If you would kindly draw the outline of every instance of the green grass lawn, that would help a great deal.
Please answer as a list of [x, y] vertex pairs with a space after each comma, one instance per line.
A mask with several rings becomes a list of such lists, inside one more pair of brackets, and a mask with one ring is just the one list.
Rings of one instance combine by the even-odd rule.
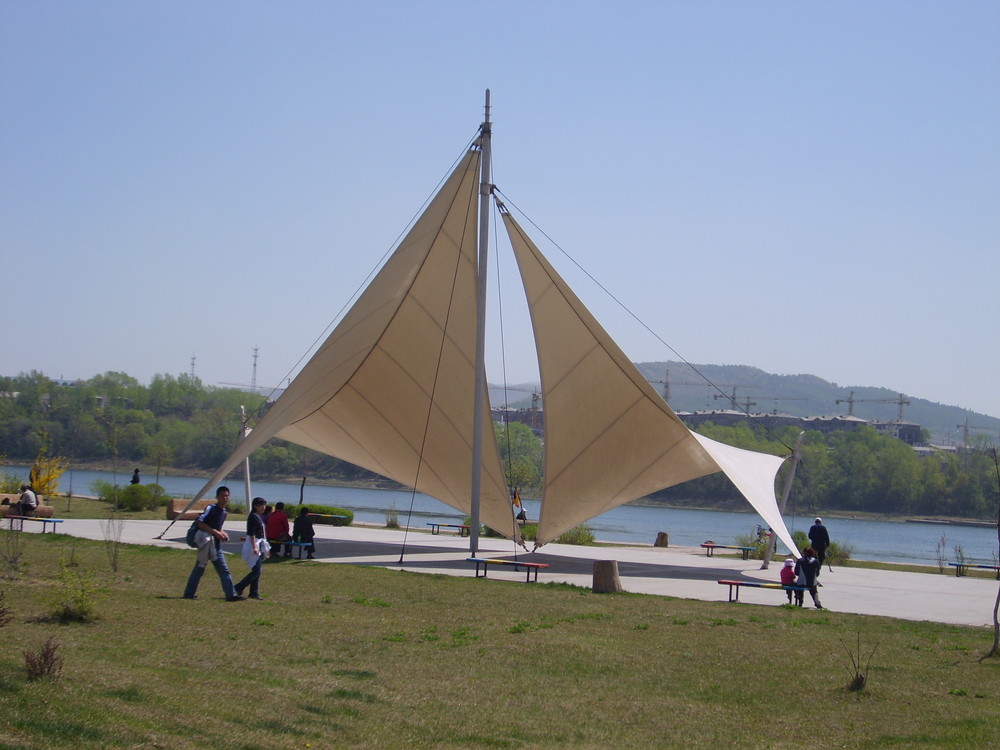
[[[630, 594], [596, 595], [576, 587], [415, 574], [397, 570], [289, 561], [265, 563], [262, 584], [265, 601], [224, 602], [214, 569], [207, 570], [196, 601], [179, 598], [194, 558], [194, 551], [123, 546], [113, 573], [107, 544], [63, 536], [0, 532], [6, 557], [18, 542], [23, 553], [17, 575], [0, 578], [1, 607], [13, 618], [1, 629], [7, 647], [0, 658], [0, 748], [594, 748], [699, 747], [792, 748], [959, 748], [995, 746], [1000, 728], [1000, 659], [976, 661], [992, 645], [992, 630], [784, 607], [705, 602]], [[52, 617], [76, 579], [97, 583], [94, 622], [61, 624]], [[23, 651], [37, 652], [50, 637], [64, 661], [60, 677], [28, 680]], [[859, 633], [863, 658], [876, 648], [864, 690], [851, 692], [848, 649], [856, 650]], [[232, 569], [242, 576], [246, 566], [231, 558]]]

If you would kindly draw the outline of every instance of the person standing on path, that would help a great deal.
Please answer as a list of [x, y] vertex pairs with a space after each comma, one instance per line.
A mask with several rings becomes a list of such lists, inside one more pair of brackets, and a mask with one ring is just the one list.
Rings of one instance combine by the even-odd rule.
[[826, 555], [826, 551], [830, 544], [830, 538], [828, 532], [822, 521], [822, 518], [816, 517], [814, 525], [809, 529], [808, 536], [812, 547], [815, 551], [819, 564], [819, 569], [817, 573], [817, 578], [821, 571]]
[[[815, 550], [809, 546], [802, 549], [802, 557], [795, 563], [794, 570], [797, 576], [796, 585], [806, 587], [810, 593], [814, 604], [817, 609], [823, 608], [818, 598], [817, 587], [817, 579], [819, 564]], [[802, 607], [804, 596], [802, 591], [795, 592], [797, 605]]]
[[222, 529], [228, 513], [226, 509], [230, 499], [230, 489], [221, 485], [217, 490], [215, 504], [208, 506], [197, 520], [199, 530], [195, 536], [195, 542], [198, 552], [196, 563], [190, 574], [183, 596], [186, 599], [195, 599], [198, 586], [208, 562], [212, 562], [220, 579], [223, 591], [227, 601], [240, 601], [245, 598], [237, 594], [221, 547], [222, 542], [228, 541], [229, 537]]
[[[249, 598], [258, 600], [262, 598], [259, 593], [259, 583], [261, 575], [262, 564], [267, 555], [268, 549], [264, 547], [266, 543], [265, 536], [265, 528], [262, 515], [267, 503], [263, 497], [257, 497], [252, 500], [252, 510], [247, 519], [247, 538], [246, 542], [252, 549], [256, 559], [249, 572], [239, 583], [235, 584], [235, 591], [237, 595], [242, 595], [243, 591], [249, 586]], [[246, 554], [246, 546], [243, 553]]]

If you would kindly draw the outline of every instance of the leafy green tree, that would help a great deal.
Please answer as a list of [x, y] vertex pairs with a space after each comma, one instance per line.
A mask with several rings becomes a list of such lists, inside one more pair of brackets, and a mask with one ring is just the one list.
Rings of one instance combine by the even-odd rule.
[[523, 490], [538, 489], [542, 477], [543, 449], [541, 442], [528, 426], [518, 422], [509, 422], [505, 424], [493, 423], [502, 464], [509, 487]]

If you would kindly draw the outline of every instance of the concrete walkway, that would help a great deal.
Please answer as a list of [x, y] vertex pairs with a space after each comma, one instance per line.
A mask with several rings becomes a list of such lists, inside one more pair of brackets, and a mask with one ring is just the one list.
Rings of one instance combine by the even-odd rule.
[[[550, 564], [539, 575], [539, 582], [563, 582], [589, 588], [592, 584], [594, 560], [617, 560], [623, 587], [630, 592], [727, 602], [729, 587], [715, 582], [724, 578], [777, 582], [780, 564], [772, 563], [769, 570], [760, 570], [760, 562], [720, 556], [707, 557], [700, 548], [610, 546], [588, 547], [548, 544], [538, 552], [518, 554], [519, 559]], [[904, 573], [854, 568], [825, 569], [821, 576], [820, 600], [828, 610], [964, 625], [991, 627], [998, 581], [945, 574]], [[345, 563], [471, 577], [476, 567], [468, 561], [470, 539], [447, 533], [432, 535], [422, 530], [403, 531], [361, 526], [335, 527], [316, 525], [316, 563]], [[156, 538], [167, 527], [168, 521], [124, 521], [120, 541], [132, 544], [153, 545], [188, 549], [183, 538], [190, 522], [177, 521], [161, 540]], [[62, 533], [95, 540], [106, 539], [105, 522], [94, 519], [66, 519], [57, 529]], [[775, 606], [785, 603], [785, 593], [781, 590], [744, 588], [740, 592], [741, 603]], [[514, 545], [506, 540], [480, 538], [478, 556], [514, 558]], [[236, 572], [244, 567], [238, 557], [243, 520], [226, 525], [233, 540], [224, 547], [235, 556], [229, 563]], [[491, 566], [488, 575], [492, 579], [524, 581], [526, 575], [511, 568]], [[178, 588], [182, 587], [187, 571], [178, 571]], [[812, 605], [806, 593], [806, 607]]]

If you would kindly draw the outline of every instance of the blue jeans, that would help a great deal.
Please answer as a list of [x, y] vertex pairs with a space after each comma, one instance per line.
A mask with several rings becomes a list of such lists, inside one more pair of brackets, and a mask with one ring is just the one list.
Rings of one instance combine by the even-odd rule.
[[[231, 575], [221, 548], [216, 547], [216, 558], [212, 562], [219, 576], [224, 595], [228, 599], [236, 596]], [[184, 598], [191, 598], [195, 596], [201, 578], [207, 565], [201, 565], [198, 561], [192, 570], [183, 594]]]
[[240, 582], [235, 585], [236, 592], [240, 593], [249, 586], [249, 596], [254, 597], [259, 596], [259, 584], [264, 557], [261, 554], [250, 571]]

